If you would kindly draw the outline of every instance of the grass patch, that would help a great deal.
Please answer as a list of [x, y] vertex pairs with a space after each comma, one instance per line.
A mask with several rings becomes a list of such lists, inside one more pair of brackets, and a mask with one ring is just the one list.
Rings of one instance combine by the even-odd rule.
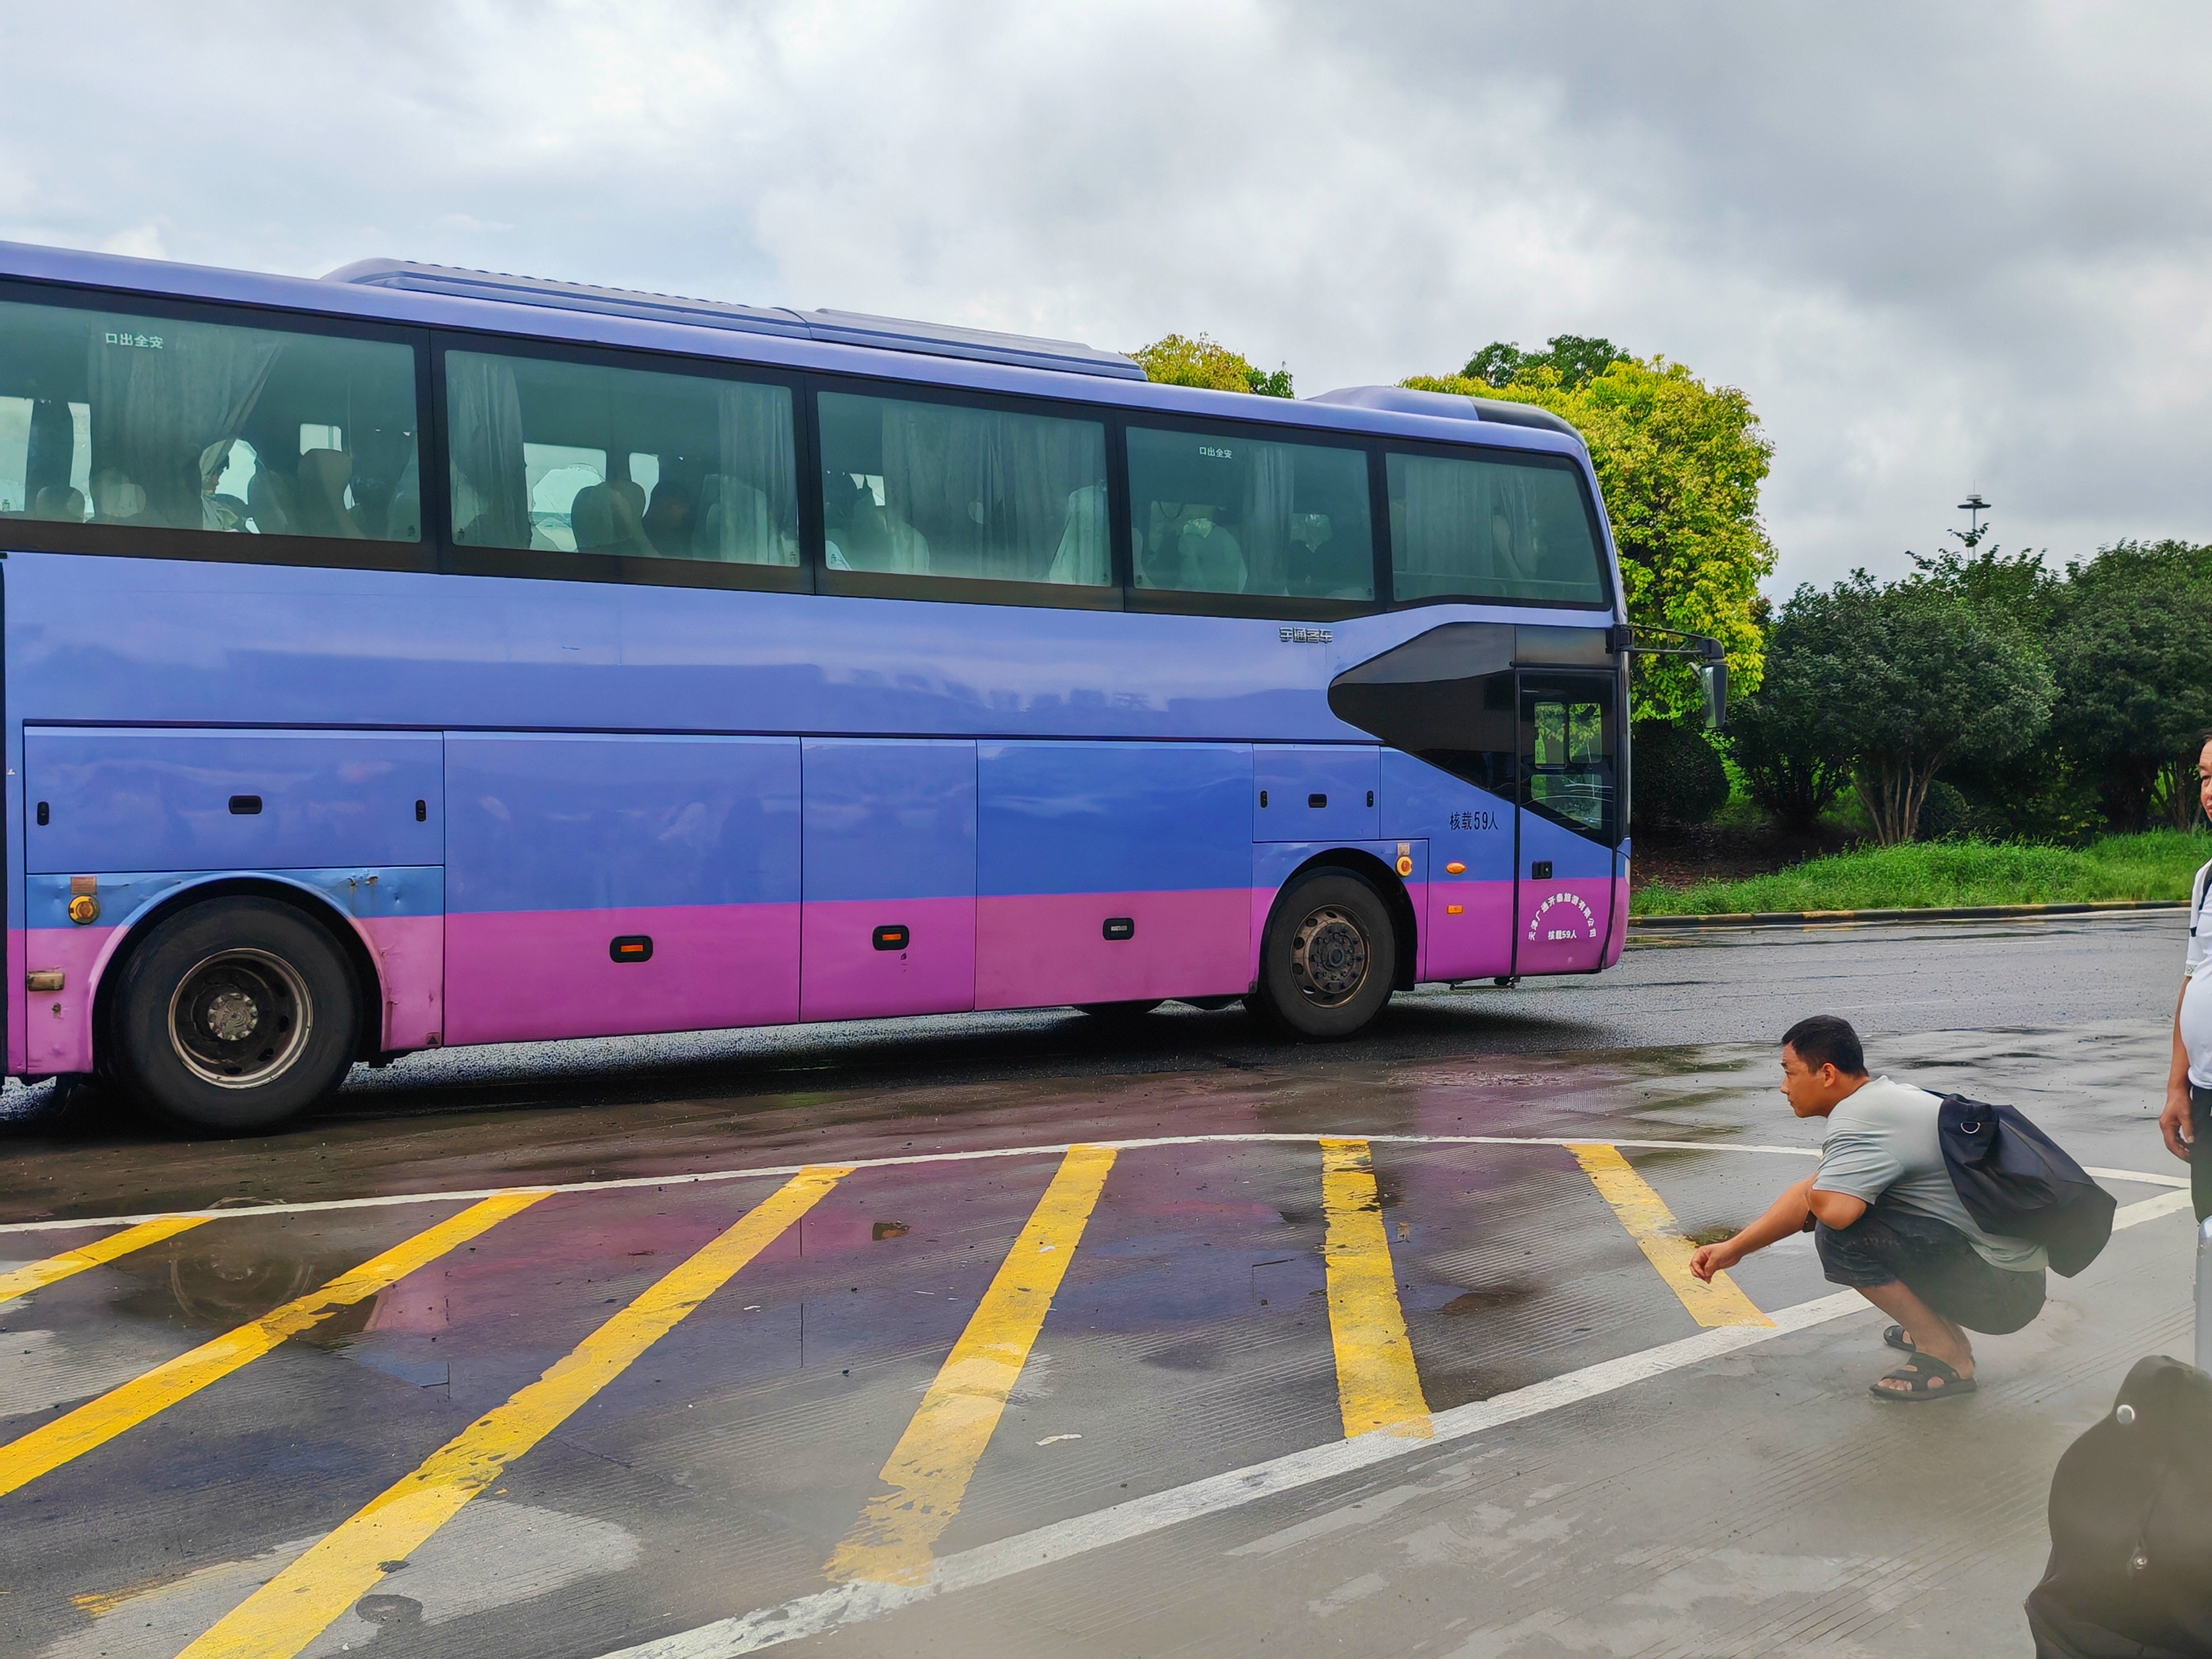
[[1859, 850], [1812, 860], [1774, 874], [1739, 880], [1707, 882], [1684, 890], [1654, 884], [1636, 890], [1632, 915], [1711, 915], [1877, 908], [1905, 908], [2189, 898], [2192, 874], [2212, 854], [2212, 838], [2189, 831], [2163, 830], [2107, 837], [2082, 848], [1954, 840]]

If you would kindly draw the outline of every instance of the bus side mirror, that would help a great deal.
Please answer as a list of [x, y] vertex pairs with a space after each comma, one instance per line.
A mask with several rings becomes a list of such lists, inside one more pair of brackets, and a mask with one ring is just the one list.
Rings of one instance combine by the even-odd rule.
[[1725, 659], [1706, 663], [1700, 670], [1705, 697], [1705, 722], [1708, 729], [1717, 731], [1725, 729], [1727, 716], [1729, 672]]

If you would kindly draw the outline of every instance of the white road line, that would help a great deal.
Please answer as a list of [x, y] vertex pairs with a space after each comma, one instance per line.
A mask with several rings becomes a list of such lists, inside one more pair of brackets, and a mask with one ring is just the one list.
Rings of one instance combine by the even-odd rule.
[[[643, 1189], [750, 1179], [787, 1178], [823, 1161], [860, 1170], [1018, 1158], [1064, 1157], [1073, 1142], [862, 1159], [822, 1158], [801, 1164], [564, 1183], [526, 1183], [491, 1188], [423, 1192], [368, 1197], [0, 1224], [0, 1235], [135, 1225], [168, 1218], [198, 1217], [212, 1219], [322, 1212], [441, 1202], [465, 1203], [526, 1190], [558, 1194]], [[1264, 1132], [1094, 1140], [1082, 1143], [1123, 1151], [1208, 1144], [1316, 1143], [1326, 1138], [1357, 1138], [1376, 1144], [1557, 1146], [1601, 1144], [1632, 1150], [1706, 1152], [1818, 1158], [1818, 1146], [1655, 1139], [1594, 1140], [1589, 1135], [1563, 1137], [1395, 1134], [1321, 1129], [1313, 1133]], [[2187, 1178], [2102, 1168], [2087, 1171], [2096, 1177], [2185, 1188]]]
[[[1376, 1432], [1290, 1454], [939, 1559], [927, 1581], [918, 1585], [845, 1584], [603, 1656], [603, 1659], [729, 1659], [871, 1620], [951, 1591], [971, 1589], [1279, 1494], [1428, 1450], [1499, 1426], [1556, 1410], [1848, 1316], [1875, 1311], [1856, 1292], [1846, 1291], [1776, 1311], [1773, 1327], [1725, 1326], [1434, 1414], [1432, 1437], [1421, 1442]], [[2122, 1207], [2114, 1218], [2116, 1231], [2187, 1208], [2188, 1194], [2172, 1191]]]
[[2187, 1188], [2191, 1184], [2191, 1177], [2085, 1165], [2085, 1172], [2094, 1178], [2101, 1180], [2114, 1180], [2176, 1188]]

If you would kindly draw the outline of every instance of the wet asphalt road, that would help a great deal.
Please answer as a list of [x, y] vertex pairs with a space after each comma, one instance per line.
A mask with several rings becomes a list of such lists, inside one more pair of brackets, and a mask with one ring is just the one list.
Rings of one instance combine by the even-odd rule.
[[[2187, 1219], [2168, 1212], [2133, 1225], [2024, 1333], [1983, 1343], [1985, 1387], [1972, 1401], [1904, 1410], [1869, 1401], [1880, 1322], [1856, 1314], [1683, 1360], [1701, 1328], [1566, 1149], [1464, 1137], [1691, 1144], [1626, 1154], [1688, 1234], [1740, 1224], [1809, 1163], [1747, 1147], [1815, 1145], [1771, 1091], [1772, 1036], [1804, 1012], [1843, 1012], [1861, 1026], [1877, 1071], [2019, 1103], [2091, 1165], [2173, 1176], [2154, 1129], [2184, 924], [2160, 915], [2068, 922], [1723, 935], [1639, 947], [1601, 979], [1407, 996], [1370, 1039], [1321, 1050], [1267, 1042], [1241, 1012], [1170, 1009], [1123, 1031], [1059, 1012], [426, 1055], [366, 1072], [318, 1119], [257, 1140], [186, 1143], [32, 1090], [0, 1102], [0, 1224], [240, 1208], [0, 1305], [0, 1458], [112, 1390], [459, 1215], [486, 1190], [565, 1187], [0, 1495], [0, 1651], [63, 1656], [175, 1655], [450, 1438], [518, 1395], [786, 1180], [684, 1178], [823, 1163], [859, 1166], [358, 1595], [290, 1645], [216, 1650], [576, 1656], [668, 1638], [670, 1657], [738, 1649], [682, 1633], [763, 1608], [814, 1607], [930, 1390], [1076, 1141], [1164, 1142], [1121, 1150], [932, 1553], [979, 1575], [968, 1587], [863, 1619], [850, 1603], [787, 1651], [831, 1654], [1422, 1653], [1512, 1656], [1755, 1653], [2022, 1654], [2051, 1466], [2142, 1352], [2189, 1351]], [[1280, 1473], [1344, 1441], [1342, 1343], [1326, 1267], [1322, 1136], [1366, 1137], [1413, 1372], [1438, 1431], [1365, 1468]], [[1829, 1295], [1809, 1249], [1793, 1243], [1747, 1262], [1737, 1281], [1771, 1315]], [[0, 1232], [0, 1272], [112, 1235], [112, 1223]], [[1168, 1525], [1159, 1495], [1259, 1465], [1255, 1494]], [[1644, 1381], [1600, 1389], [1592, 1367], [1675, 1354]], [[1464, 1433], [1481, 1402], [1527, 1398], [1545, 1408]], [[983, 1571], [1001, 1540], [1048, 1539], [1020, 1565]], [[2169, 1188], [2113, 1181], [2122, 1204], [2157, 1203]], [[338, 1208], [343, 1200], [441, 1194], [472, 1197]]]

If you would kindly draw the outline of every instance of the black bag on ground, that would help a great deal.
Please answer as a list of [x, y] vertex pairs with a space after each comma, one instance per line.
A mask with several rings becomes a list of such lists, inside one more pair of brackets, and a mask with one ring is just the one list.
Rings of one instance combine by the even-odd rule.
[[2047, 1510], [2052, 1545], [2045, 1575], [2027, 1599], [2026, 1608], [2038, 1659], [2189, 1659], [2212, 1652], [2212, 1376], [2166, 1357], [2139, 1359], [2118, 1390], [2113, 1410], [2075, 1440], [2058, 1461]]
[[2032, 1241], [2045, 1247], [2054, 1271], [2070, 1278], [2094, 1261], [2109, 1239], [2117, 1202], [2077, 1163], [2014, 1107], [1976, 1102], [1954, 1093], [1941, 1097], [1938, 1134], [1946, 1166], [1961, 1203], [1977, 1224], [1989, 1233]]

